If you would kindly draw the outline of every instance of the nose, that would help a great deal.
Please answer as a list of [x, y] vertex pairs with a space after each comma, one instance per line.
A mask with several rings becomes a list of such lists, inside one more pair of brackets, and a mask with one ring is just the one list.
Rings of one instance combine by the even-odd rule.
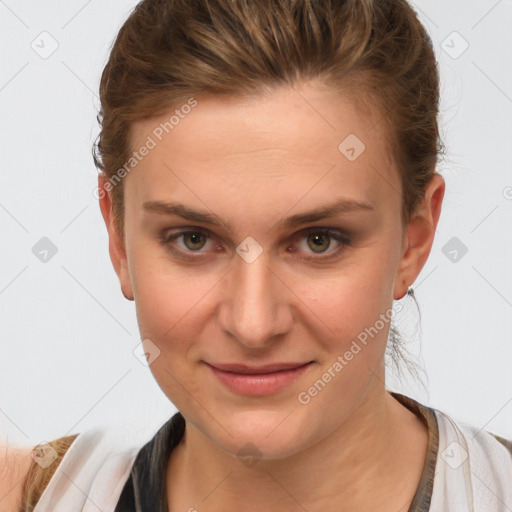
[[286, 299], [290, 292], [275, 271], [271, 269], [268, 254], [264, 251], [255, 261], [249, 263], [236, 254], [233, 270], [227, 274], [223, 289], [224, 293], [219, 313], [219, 319], [220, 327], [230, 334], [240, 343], [249, 348], [263, 348], [275, 342], [275, 337], [286, 333], [292, 328], [293, 318], [291, 308]]

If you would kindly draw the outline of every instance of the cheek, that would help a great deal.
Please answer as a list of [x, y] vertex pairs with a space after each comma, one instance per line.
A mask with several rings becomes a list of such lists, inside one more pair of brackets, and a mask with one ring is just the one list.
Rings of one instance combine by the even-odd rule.
[[357, 258], [348, 262], [341, 267], [320, 275], [289, 276], [289, 281], [295, 295], [300, 299], [295, 302], [295, 306], [298, 310], [298, 318], [306, 321], [313, 336], [322, 342], [330, 353], [348, 350], [352, 340], [365, 338], [364, 333], [378, 322], [379, 337], [387, 337], [385, 332], [389, 327], [389, 321], [383, 326], [379, 320], [383, 314], [390, 314], [392, 286], [392, 266], [391, 262], [382, 262], [381, 254], [375, 246], [359, 254]]
[[[170, 279], [152, 271], [138, 276], [138, 285], [135, 291], [137, 318], [141, 335], [152, 340], [162, 351], [168, 352], [183, 349], [192, 338], [193, 334], [191, 319], [195, 317], [201, 309], [200, 304], [201, 297], [204, 293], [188, 279]], [[178, 338], [180, 343], [175, 343]]]
[[[309, 281], [309, 288], [304, 281], [297, 282], [297, 295], [301, 294], [307, 307], [303, 306], [300, 315], [303, 319], [308, 318], [311, 322], [309, 329], [317, 347], [322, 347], [322, 356], [319, 367], [304, 384], [297, 399], [301, 406], [307, 408], [310, 403], [313, 408], [324, 411], [328, 423], [329, 416], [334, 421], [341, 412], [348, 413], [355, 404], [354, 400], [363, 395], [365, 390], [380, 372], [383, 363], [392, 313], [391, 307], [388, 270], [378, 259], [382, 254], [368, 251], [365, 258], [361, 257], [350, 269], [344, 268], [321, 286], [316, 281]], [[340, 404], [338, 409], [332, 407], [333, 402]]]
[[167, 332], [186, 314], [188, 304], [193, 300], [194, 290], [193, 282], [190, 277], [181, 272], [172, 269], [164, 251], [159, 246], [157, 242], [144, 242], [143, 234], [137, 234], [138, 240], [130, 249], [130, 273], [135, 299], [139, 327], [143, 336], [151, 338], [152, 335], [156, 340], [162, 340]]
[[[337, 299], [330, 303], [335, 313], [331, 313], [330, 325], [337, 335], [323, 338], [317, 337], [316, 342], [323, 345], [324, 353], [316, 371], [304, 383], [297, 395], [299, 407], [309, 411], [313, 410], [322, 411], [326, 430], [331, 425], [340, 421], [340, 415], [347, 417], [372, 383], [381, 378], [392, 310], [386, 306], [382, 307], [378, 290], [373, 289], [365, 293], [360, 293], [353, 296], [337, 293]], [[338, 404], [335, 408], [332, 404]]]
[[192, 356], [194, 347], [198, 345], [208, 319], [212, 315], [211, 302], [215, 295], [215, 286], [220, 277], [198, 267], [181, 268], [172, 264], [163, 252], [153, 247], [133, 255], [132, 262], [133, 280], [137, 319], [141, 336], [150, 339], [158, 348], [163, 356], [157, 361], [160, 365], [165, 360], [167, 365], [177, 371], [184, 370], [188, 362], [184, 359]]
[[187, 403], [191, 397], [202, 397], [199, 383], [192, 378], [194, 361], [192, 356], [194, 348], [201, 336], [201, 317], [203, 310], [201, 299], [208, 290], [197, 287], [191, 277], [176, 273], [171, 277], [158, 265], [147, 265], [148, 271], [140, 271], [137, 275], [135, 295], [136, 314], [142, 339], [150, 339], [159, 352], [149, 367], [159, 387], [172, 403], [181, 410], [187, 410]]

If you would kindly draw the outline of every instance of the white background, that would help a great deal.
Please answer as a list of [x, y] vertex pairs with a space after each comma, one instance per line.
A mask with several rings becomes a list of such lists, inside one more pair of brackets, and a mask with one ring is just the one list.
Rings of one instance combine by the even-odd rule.
[[[107, 234], [94, 193], [97, 175], [90, 148], [97, 135], [98, 83], [112, 41], [136, 1], [74, 1], [0, 0], [0, 128], [1, 132], [0, 211], [1, 240], [0, 281], [0, 433], [11, 442], [30, 445], [100, 426], [120, 426], [126, 436], [142, 441], [150, 438], [175, 410], [154, 380], [148, 368], [132, 354], [139, 340], [134, 304], [124, 299], [109, 258]], [[410, 381], [389, 380], [389, 386], [448, 413], [452, 416], [512, 439], [512, 30], [512, 2], [508, 0], [419, 0], [413, 2], [435, 45], [442, 77], [442, 134], [448, 150], [447, 158], [438, 169], [448, 183], [440, 223], [430, 258], [413, 286], [421, 310], [421, 331], [414, 332], [419, 314], [411, 301], [401, 331], [412, 338], [410, 350], [420, 358], [426, 390]], [[48, 237], [59, 250], [47, 263], [41, 262], [31, 250], [42, 237]], [[442, 249], [455, 236], [468, 252], [455, 263], [445, 256]], [[51, 48], [49, 36], [39, 35], [46, 30], [59, 45], [55, 52], [44, 60], [31, 48], [46, 37], [45, 48]], [[460, 54], [465, 40], [470, 47]]]

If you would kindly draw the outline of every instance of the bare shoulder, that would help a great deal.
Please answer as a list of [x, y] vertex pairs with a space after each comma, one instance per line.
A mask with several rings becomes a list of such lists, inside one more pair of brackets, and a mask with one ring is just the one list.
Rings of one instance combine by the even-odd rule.
[[32, 459], [31, 453], [33, 448], [30, 446], [20, 446], [0, 441], [0, 510], [3, 512], [16, 512], [22, 509], [22, 501], [24, 488], [31, 465]]

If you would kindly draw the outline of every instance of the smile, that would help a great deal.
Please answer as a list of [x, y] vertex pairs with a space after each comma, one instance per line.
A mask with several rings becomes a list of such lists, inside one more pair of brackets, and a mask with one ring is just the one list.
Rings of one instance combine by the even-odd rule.
[[307, 363], [292, 367], [286, 368], [274, 369], [270, 366], [261, 368], [252, 368], [237, 366], [235, 371], [225, 369], [227, 366], [220, 368], [206, 363], [218, 380], [229, 389], [236, 393], [244, 395], [262, 396], [278, 392], [297, 380], [313, 363], [312, 361]]

